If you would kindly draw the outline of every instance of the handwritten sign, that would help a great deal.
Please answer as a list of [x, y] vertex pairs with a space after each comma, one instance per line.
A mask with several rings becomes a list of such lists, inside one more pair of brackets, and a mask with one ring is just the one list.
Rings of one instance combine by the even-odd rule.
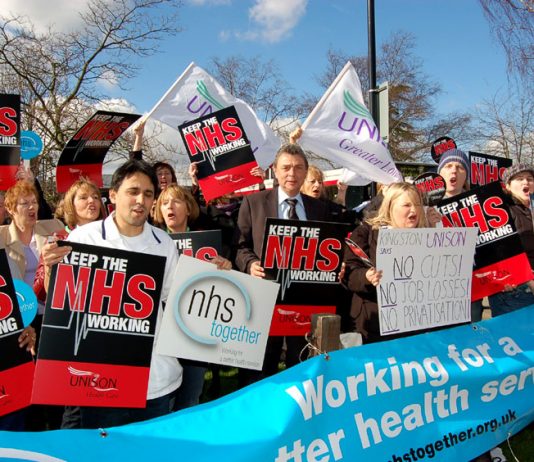
[[470, 321], [471, 291], [472, 269], [477, 232], [476, 228], [455, 228], [441, 229], [423, 228], [419, 229], [380, 229], [377, 246], [377, 268], [384, 272], [377, 290], [381, 336], [461, 323]]

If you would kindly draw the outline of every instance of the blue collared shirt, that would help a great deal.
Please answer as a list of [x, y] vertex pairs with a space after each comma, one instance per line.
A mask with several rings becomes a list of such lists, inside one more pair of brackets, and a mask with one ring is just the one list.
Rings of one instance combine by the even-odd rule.
[[[278, 193], [278, 218], [282, 218], [287, 219], [289, 216], [290, 205], [286, 201], [289, 197], [279, 186]], [[307, 219], [305, 211], [301, 194], [300, 193], [293, 197], [293, 198], [297, 200], [296, 208], [296, 212], [300, 220], [305, 220]]]

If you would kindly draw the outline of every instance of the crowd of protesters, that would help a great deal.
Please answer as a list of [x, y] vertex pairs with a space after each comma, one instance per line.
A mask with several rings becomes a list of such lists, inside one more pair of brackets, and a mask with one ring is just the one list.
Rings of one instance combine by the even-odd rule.
[[[261, 264], [264, 224], [267, 217], [344, 222], [353, 226], [351, 237], [369, 256], [375, 265], [377, 237], [380, 228], [413, 228], [439, 226], [441, 217], [435, 208], [424, 208], [420, 191], [410, 183], [403, 182], [385, 186], [369, 207], [362, 222], [357, 224], [354, 213], [344, 206], [345, 185], [339, 185], [339, 200], [333, 202], [325, 199], [324, 176], [318, 168], [311, 166], [299, 145], [292, 142], [281, 147], [274, 160], [275, 187], [246, 196], [242, 204], [236, 195], [228, 195], [206, 204], [201, 201], [195, 163], [188, 168], [193, 187], [178, 186], [175, 171], [169, 163], [159, 162], [152, 166], [143, 161], [140, 149], [143, 128], [140, 124], [131, 158], [114, 173], [109, 195], [116, 209], [106, 218], [98, 188], [90, 181], [82, 179], [73, 184], [57, 208], [54, 219], [35, 179], [23, 168], [16, 184], [0, 197], [0, 248], [5, 248], [13, 278], [21, 279], [33, 286], [39, 301], [38, 317], [19, 337], [20, 347], [36, 352], [51, 267], [61, 261], [71, 248], [57, 245], [57, 239], [124, 249], [166, 256], [167, 264], [162, 301], [167, 296], [170, 283], [168, 276], [179, 258], [176, 246], [168, 234], [220, 228], [223, 232], [223, 254], [212, 262], [221, 270], [235, 268], [259, 278], [266, 276]], [[207, 365], [158, 355], [153, 353], [146, 409], [131, 410], [103, 408], [57, 408], [52, 413], [41, 413], [25, 409], [0, 418], [0, 428], [10, 430], [102, 427], [142, 420], [199, 404]], [[347, 250], [344, 257], [345, 265], [339, 277], [350, 300], [348, 329], [361, 333], [364, 343], [383, 341], [378, 324], [377, 289], [382, 273], [374, 267], [369, 268]], [[512, 217], [531, 265], [534, 258], [534, 237], [530, 196], [534, 191], [534, 166], [517, 164], [507, 169], [503, 177]], [[258, 373], [243, 372], [245, 385], [275, 373], [283, 356], [288, 367], [298, 362], [305, 340], [298, 338], [269, 337], [264, 369]], [[452, 197], [469, 189], [469, 163], [465, 152], [456, 149], [443, 153], [437, 169], [446, 181], [446, 197]], [[518, 287], [506, 286], [503, 292], [490, 297], [490, 305], [494, 316], [533, 304], [533, 280]], [[472, 322], [482, 319], [482, 304], [478, 301], [472, 305]], [[253, 173], [264, 178], [262, 169], [256, 169]]]

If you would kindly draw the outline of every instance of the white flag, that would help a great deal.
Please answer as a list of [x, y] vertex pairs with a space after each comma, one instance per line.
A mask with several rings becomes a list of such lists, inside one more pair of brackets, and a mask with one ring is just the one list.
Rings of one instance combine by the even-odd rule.
[[320, 154], [352, 172], [349, 183], [355, 185], [364, 185], [374, 181], [386, 184], [402, 181], [402, 177], [381, 137], [371, 115], [364, 104], [360, 81], [355, 69], [349, 61], [318, 103], [303, 125], [303, 134], [299, 142], [303, 148]]
[[271, 128], [257, 117], [253, 110], [248, 104], [226, 92], [222, 86], [208, 73], [192, 62], [183, 73], [148, 114], [147, 118], [152, 117], [164, 123], [177, 130], [177, 127], [187, 121], [193, 120], [229, 106], [234, 105], [236, 109], [244, 129], [253, 149], [256, 160], [261, 167], [265, 169], [273, 162], [276, 153], [281, 143]]

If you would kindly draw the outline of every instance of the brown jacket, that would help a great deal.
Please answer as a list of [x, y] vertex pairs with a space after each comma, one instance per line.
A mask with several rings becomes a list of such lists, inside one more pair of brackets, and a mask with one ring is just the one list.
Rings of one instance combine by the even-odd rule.
[[[245, 197], [239, 211], [237, 226], [237, 253], [235, 261], [236, 265], [240, 271], [248, 273], [251, 265], [254, 261], [261, 260], [263, 243], [265, 232], [265, 227], [266, 219], [270, 217], [273, 218], [278, 218], [278, 187], [270, 190], [261, 191]], [[306, 214], [307, 220], [320, 221], [331, 221], [331, 216], [325, 203], [321, 201], [302, 194], [301, 196]]]

